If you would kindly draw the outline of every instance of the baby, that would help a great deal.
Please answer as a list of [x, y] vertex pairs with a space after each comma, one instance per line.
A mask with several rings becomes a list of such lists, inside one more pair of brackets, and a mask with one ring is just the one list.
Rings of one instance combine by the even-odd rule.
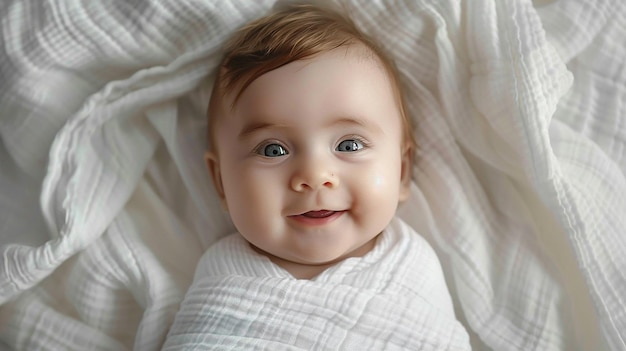
[[166, 348], [275, 349], [404, 349], [417, 350], [470, 349], [467, 334], [455, 316], [439, 262], [427, 242], [394, 215], [399, 203], [409, 196], [413, 152], [416, 147], [396, 71], [391, 61], [374, 42], [359, 31], [351, 21], [331, 9], [309, 5], [288, 5], [243, 27], [228, 43], [218, 72], [208, 110], [210, 147], [205, 158], [218, 195], [238, 231], [213, 245], [200, 260], [193, 283], [169, 333]]
[[403, 109], [398, 83], [392, 65], [371, 42], [346, 23], [323, 12], [317, 13], [307, 8], [295, 8], [290, 12], [279, 13], [249, 25], [229, 44], [209, 107], [211, 150], [207, 152], [206, 159], [216, 190], [239, 232], [255, 251], [269, 258], [296, 278], [303, 279], [313, 278], [329, 267], [349, 257], [360, 257], [372, 250], [377, 238], [393, 217], [399, 202], [409, 195], [411, 160], [414, 147], [409, 120]]

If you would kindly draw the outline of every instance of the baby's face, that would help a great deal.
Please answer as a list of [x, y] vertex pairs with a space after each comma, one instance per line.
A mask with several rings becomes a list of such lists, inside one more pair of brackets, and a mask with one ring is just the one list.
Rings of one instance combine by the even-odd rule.
[[372, 58], [339, 49], [318, 56], [314, 59], [294, 62], [259, 77], [245, 90], [232, 111], [221, 117], [215, 132], [217, 151], [208, 161], [221, 196], [237, 229], [255, 247], [274, 257], [294, 263], [309, 265], [327, 264], [355, 255], [372, 245], [375, 238], [390, 223], [400, 199], [408, 193], [407, 167], [411, 166], [402, 146], [402, 122], [390, 81], [381, 65]]

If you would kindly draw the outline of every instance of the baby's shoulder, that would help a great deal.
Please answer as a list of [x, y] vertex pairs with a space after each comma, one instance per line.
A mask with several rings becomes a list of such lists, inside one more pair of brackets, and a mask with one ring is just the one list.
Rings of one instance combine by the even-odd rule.
[[396, 279], [397, 285], [395, 285], [396, 293], [400, 296], [417, 296], [426, 300], [432, 304], [453, 315], [452, 303], [441, 262], [435, 250], [425, 238], [402, 220], [393, 220], [389, 228], [397, 238], [398, 243], [394, 248], [393, 254], [389, 255], [394, 269], [393, 273], [402, 277]]
[[427, 240], [410, 226], [399, 218], [394, 218], [388, 228], [389, 242], [386, 246], [390, 247], [389, 255], [391, 260], [394, 260], [398, 270], [406, 270], [406, 274], [420, 280], [426, 274], [443, 274], [440, 261], [438, 255], [435, 250]]
[[394, 217], [386, 229], [387, 234], [395, 241], [399, 243], [410, 247], [414, 250], [419, 248], [428, 251], [428, 254], [436, 254], [428, 241], [412, 227], [398, 217]]
[[247, 249], [247, 245], [246, 242], [239, 233], [232, 233], [220, 239], [211, 245], [204, 253], [198, 262], [196, 269], [195, 275], [212, 275], [214, 270], [219, 269], [222, 265], [227, 264], [231, 259]]

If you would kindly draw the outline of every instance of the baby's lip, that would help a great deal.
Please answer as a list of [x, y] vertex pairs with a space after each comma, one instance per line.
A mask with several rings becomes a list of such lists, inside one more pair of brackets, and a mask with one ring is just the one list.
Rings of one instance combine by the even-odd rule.
[[302, 216], [310, 218], [324, 218], [329, 217], [335, 213], [341, 211], [328, 210], [322, 209], [324, 210], [317, 210], [305, 212], [300, 214], [300, 216]]
[[288, 216], [291, 219], [303, 225], [310, 226], [317, 226], [324, 225], [333, 221], [342, 216], [347, 210], [332, 210], [322, 209], [320, 210], [316, 210], [308, 211]]

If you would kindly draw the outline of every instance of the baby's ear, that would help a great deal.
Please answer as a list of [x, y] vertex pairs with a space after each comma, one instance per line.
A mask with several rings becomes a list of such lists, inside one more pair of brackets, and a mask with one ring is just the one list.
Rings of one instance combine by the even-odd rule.
[[410, 195], [410, 191], [413, 162], [413, 148], [409, 143], [403, 147], [401, 158], [401, 177], [399, 193], [399, 199], [401, 202], [407, 200]]
[[204, 158], [210, 174], [212, 179], [213, 185], [216, 192], [220, 199], [222, 205], [225, 210], [228, 209], [222, 181], [221, 171], [217, 154], [211, 151], [207, 151], [204, 155]]

